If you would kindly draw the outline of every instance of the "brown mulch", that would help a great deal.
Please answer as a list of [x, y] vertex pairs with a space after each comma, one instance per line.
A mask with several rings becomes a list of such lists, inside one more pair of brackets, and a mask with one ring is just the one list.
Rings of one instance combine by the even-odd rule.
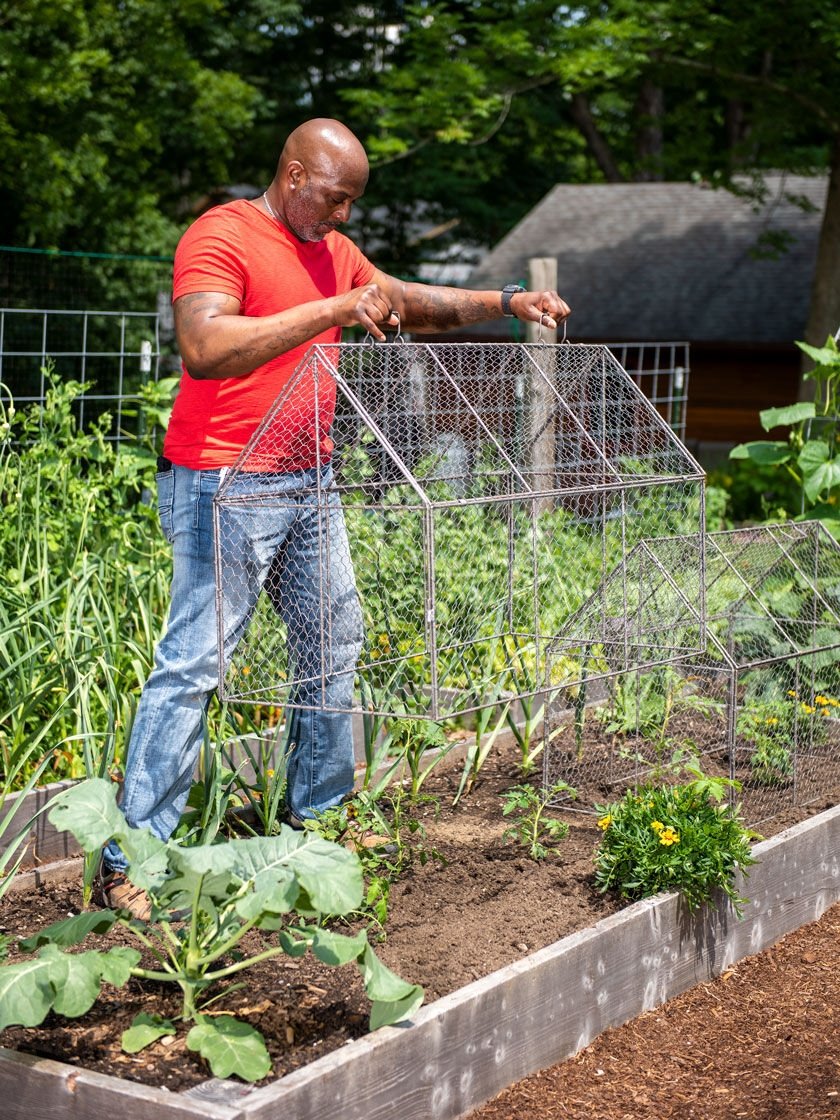
[[819, 1120], [840, 1115], [840, 1052], [835, 1032], [840, 1022], [840, 904], [835, 904], [818, 921], [792, 933], [767, 950], [732, 967], [715, 980], [703, 984], [619, 1028], [610, 1029], [575, 1057], [518, 1083], [469, 1115], [469, 1120], [649, 1120], [737, 1120]]
[[[524, 1082], [473, 1115], [484, 1120], [565, 1117], [687, 1117], [813, 1117], [833, 1115], [832, 993], [831, 985], [837, 973], [833, 944], [840, 913], [835, 907], [816, 924], [670, 1004], [604, 1036], [576, 1058]], [[558, 857], [536, 864], [518, 847], [503, 841], [502, 793], [521, 780], [512, 748], [490, 756], [473, 791], [454, 810], [449, 806], [461, 772], [457, 766], [440, 766], [422, 789], [438, 799], [413, 811], [425, 828], [425, 863], [419, 857], [392, 889], [386, 937], [373, 928], [370, 935], [379, 956], [405, 978], [423, 985], [429, 1002], [619, 910], [621, 902], [594, 892], [592, 855], [601, 835], [591, 814], [563, 813], [571, 828]], [[266, 1035], [275, 1079], [365, 1033], [369, 1007], [354, 968], [330, 969], [308, 958], [294, 961], [281, 956], [245, 972], [245, 986], [223, 996], [213, 1009], [237, 1013]], [[9, 1028], [0, 1038], [2, 1045], [173, 1090], [183, 1090], [209, 1079], [208, 1066], [185, 1046], [186, 1027], [179, 1023], [175, 1035], [135, 1055], [122, 1054], [119, 1037], [139, 1010], [177, 1016], [179, 997], [162, 985], [133, 980], [123, 989], [106, 988], [90, 1013], [78, 1021], [51, 1015], [40, 1028]], [[81, 899], [78, 881], [9, 896], [0, 903], [0, 931], [23, 936], [78, 911]], [[762, 829], [766, 836], [836, 803], [830, 795], [804, 812], [790, 810]], [[787, 950], [799, 938], [815, 938], [827, 928], [826, 943]], [[119, 932], [85, 943], [102, 947], [127, 938]], [[251, 933], [248, 949], [256, 952], [264, 935]], [[752, 1095], [739, 1091], [753, 1081]]]

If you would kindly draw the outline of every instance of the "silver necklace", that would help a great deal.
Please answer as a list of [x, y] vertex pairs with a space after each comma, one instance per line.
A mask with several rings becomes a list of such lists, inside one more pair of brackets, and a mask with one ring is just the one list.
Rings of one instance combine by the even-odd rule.
[[279, 222], [280, 220], [279, 216], [274, 210], [268, 198], [266, 190], [262, 197], [269, 215], [276, 221]]

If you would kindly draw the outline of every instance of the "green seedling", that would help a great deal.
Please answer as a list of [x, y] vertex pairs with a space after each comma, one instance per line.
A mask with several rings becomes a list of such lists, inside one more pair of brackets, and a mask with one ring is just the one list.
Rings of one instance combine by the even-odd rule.
[[569, 828], [567, 823], [555, 817], [546, 816], [546, 808], [559, 797], [563, 795], [573, 799], [578, 793], [564, 781], [558, 781], [550, 787], [537, 790], [526, 784], [515, 786], [504, 794], [503, 816], [512, 817], [513, 824], [503, 832], [503, 839], [516, 841], [526, 848], [531, 859], [538, 861], [560, 853], [558, 842], [567, 836]]

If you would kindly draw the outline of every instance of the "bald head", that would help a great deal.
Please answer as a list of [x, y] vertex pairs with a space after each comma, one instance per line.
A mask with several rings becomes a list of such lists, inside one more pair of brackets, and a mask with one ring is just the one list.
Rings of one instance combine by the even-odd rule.
[[326, 118], [316, 118], [303, 123], [289, 135], [281, 153], [274, 181], [269, 189], [271, 204], [284, 224], [302, 241], [320, 241], [349, 218], [352, 205], [364, 192], [369, 174], [368, 160], [362, 144], [348, 128], [338, 121]]
[[316, 173], [331, 175], [338, 173], [349, 173], [367, 178], [368, 172], [368, 161], [364, 148], [356, 136], [341, 122], [327, 118], [316, 118], [302, 123], [288, 137], [281, 153], [278, 169], [282, 171], [292, 162], [299, 162]]

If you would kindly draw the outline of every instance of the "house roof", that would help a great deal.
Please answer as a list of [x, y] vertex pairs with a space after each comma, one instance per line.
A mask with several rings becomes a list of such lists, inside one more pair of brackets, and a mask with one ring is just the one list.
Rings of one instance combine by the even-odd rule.
[[[568, 334], [576, 341], [616, 338], [631, 340], [675, 338], [697, 341], [787, 342], [804, 336], [827, 178], [773, 175], [765, 177], [770, 196], [760, 210], [727, 190], [689, 183], [558, 184], [482, 259], [470, 275], [468, 286], [481, 289], [526, 281], [529, 258], [557, 256], [559, 291], [573, 308]], [[787, 249], [774, 259], [756, 259], [755, 251], [761, 237], [782, 235]], [[501, 336], [509, 333], [508, 323], [492, 324]], [[809, 209], [794, 204], [791, 196], [807, 199]]]

